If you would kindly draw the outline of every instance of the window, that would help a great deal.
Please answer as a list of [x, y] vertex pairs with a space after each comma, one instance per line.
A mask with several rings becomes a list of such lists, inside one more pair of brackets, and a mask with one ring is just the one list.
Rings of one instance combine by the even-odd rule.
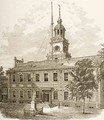
[[36, 81], [40, 81], [39, 80], [40, 75], [38, 74], [36, 74]]
[[58, 58], [55, 58], [55, 60], [58, 60]]
[[64, 81], [68, 81], [68, 73], [64, 73]]
[[23, 91], [20, 91], [20, 98], [23, 98]]
[[56, 91], [54, 91], [54, 99], [58, 99], [58, 92]]
[[36, 98], [39, 98], [39, 91], [36, 91]]
[[44, 81], [48, 81], [48, 73], [45, 73], [44, 76]]
[[54, 47], [55, 51], [59, 51], [60, 50], [60, 46], [57, 45]]
[[17, 97], [16, 96], [16, 92], [14, 90], [13, 92], [13, 98]]
[[68, 100], [68, 92], [64, 92], [64, 100]]
[[57, 34], [59, 35], [59, 30], [57, 30]]
[[20, 75], [20, 82], [23, 82], [23, 75]]
[[62, 34], [62, 29], [61, 31], [61, 36]]
[[27, 76], [28, 78], [29, 83], [31, 80], [31, 75], [29, 73]]
[[53, 81], [58, 81], [58, 74], [57, 73], [53, 73]]
[[13, 77], [13, 82], [15, 82], [15, 75], [11, 76]]
[[31, 91], [28, 91], [28, 98], [31, 98]]

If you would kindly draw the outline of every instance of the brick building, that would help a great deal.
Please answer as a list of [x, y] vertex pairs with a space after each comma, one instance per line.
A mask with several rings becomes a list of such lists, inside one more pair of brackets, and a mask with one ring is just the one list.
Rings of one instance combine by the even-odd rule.
[[[93, 60], [95, 73], [97, 77], [98, 72], [99, 74], [99, 69], [98, 65], [101, 58], [98, 56], [92, 56], [75, 58], [71, 57], [71, 55], [68, 51], [69, 44], [67, 39], [65, 37], [65, 28], [62, 24], [62, 21], [60, 13], [59, 14], [59, 18], [57, 22], [57, 24], [54, 28], [54, 38], [53, 36], [50, 43], [53, 48], [53, 50], [48, 53], [47, 56], [47, 60], [35, 62], [36, 61], [30, 61], [26, 63], [25, 64], [22, 58], [22, 60], [18, 60], [15, 56], [14, 62], [15, 60], [15, 66], [7, 71], [8, 79], [8, 99], [9, 99], [15, 102], [16, 101], [20, 101], [24, 102], [31, 101], [32, 97], [33, 90], [35, 89], [36, 93], [36, 97], [38, 101], [47, 102], [51, 102], [55, 104], [58, 104], [59, 102], [64, 105], [69, 105], [67, 106], [74, 105], [79, 106], [82, 104], [77, 102], [77, 104], [73, 103], [69, 94], [65, 86], [70, 82], [72, 78], [69, 73], [73, 68], [75, 63], [79, 60], [87, 58]], [[104, 96], [102, 90], [103, 90], [102, 83], [103, 82], [99, 82], [99, 88], [96, 92], [95, 90], [93, 97], [90, 101], [88, 99], [88, 103], [89, 107], [104, 107], [104, 100], [103, 102]]]

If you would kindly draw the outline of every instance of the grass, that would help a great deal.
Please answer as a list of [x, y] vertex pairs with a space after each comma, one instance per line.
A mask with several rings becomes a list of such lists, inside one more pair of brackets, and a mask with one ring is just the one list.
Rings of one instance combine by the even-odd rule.
[[25, 104], [21, 104], [11, 103], [1, 103], [0, 106], [1, 113], [6, 117], [13, 118], [21, 118], [23, 115], [23, 111]]
[[[89, 110], [87, 109], [85, 114], [82, 113], [82, 109], [80, 108], [65, 107], [61, 106], [59, 109], [58, 106], [56, 110], [55, 108], [55, 110], [50, 112], [51, 113], [45, 113], [41, 115], [37, 115], [33, 118], [31, 119], [34, 120], [65, 120], [80, 119], [86, 119], [86, 120], [90, 118], [92, 118], [100, 114], [100, 110], [94, 109], [89, 109]], [[2, 103], [1, 102], [0, 107], [2, 114], [6, 116], [6, 117], [13, 118], [19, 118], [20, 120], [24, 120], [27, 118], [24, 118], [23, 113], [24, 108], [26, 105], [27, 104], [19, 103], [21, 104], [11, 103]]]

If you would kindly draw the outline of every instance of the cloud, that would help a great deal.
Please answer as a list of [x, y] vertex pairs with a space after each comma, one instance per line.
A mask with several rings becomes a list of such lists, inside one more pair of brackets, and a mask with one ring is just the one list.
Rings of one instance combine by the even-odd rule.
[[33, 48], [30, 48], [26, 50], [25, 50], [19, 55], [21, 56], [25, 56], [31, 53], [37, 52], [38, 49], [35, 47], [31, 47]]
[[14, 56], [6, 54], [1, 54], [0, 57], [0, 66], [3, 66], [4, 70], [8, 70], [6, 69], [10, 68], [14, 66]]
[[[43, 59], [49, 51], [48, 52], [47, 46], [49, 47], [50, 38], [49, 37], [49, 32], [51, 35], [50, 28], [50, 17], [51, 19], [50, 12], [50, 2], [47, 0], [43, 0], [42, 2], [38, 1], [32, 3], [37, 3], [32, 7], [30, 11], [29, 11], [22, 17], [17, 19], [17, 21], [13, 27], [11, 31], [11, 29], [7, 29], [3, 32], [5, 32], [5, 36], [2, 43], [2, 48], [0, 48], [0, 54], [3, 54], [12, 56], [9, 60], [13, 58], [13, 56], [23, 57], [26, 61], [31, 60], [35, 58]], [[96, 54], [98, 49], [99, 49], [98, 43], [100, 42], [101, 44], [102, 40], [102, 39], [98, 33], [101, 32], [98, 26], [95, 26], [95, 24], [93, 20], [86, 17], [86, 12], [85, 12], [74, 4], [67, 1], [58, 0], [54, 0], [54, 26], [56, 25], [58, 17], [58, 4], [62, 5], [61, 6], [63, 25], [65, 26], [66, 30], [66, 37], [69, 41], [70, 42], [69, 51], [72, 55], [73, 56], [79, 56]], [[38, 56], [37, 58], [37, 53], [39, 53]], [[27, 3], [29, 2], [24, 3], [27, 4]], [[48, 33], [48, 38], [47, 36]]]

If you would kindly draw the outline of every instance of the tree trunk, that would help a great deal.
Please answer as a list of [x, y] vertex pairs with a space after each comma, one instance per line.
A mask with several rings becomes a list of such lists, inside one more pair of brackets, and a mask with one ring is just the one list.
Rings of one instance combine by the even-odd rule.
[[83, 114], [85, 114], [85, 97], [83, 100]]
[[35, 110], [37, 110], [37, 100], [35, 100]]

